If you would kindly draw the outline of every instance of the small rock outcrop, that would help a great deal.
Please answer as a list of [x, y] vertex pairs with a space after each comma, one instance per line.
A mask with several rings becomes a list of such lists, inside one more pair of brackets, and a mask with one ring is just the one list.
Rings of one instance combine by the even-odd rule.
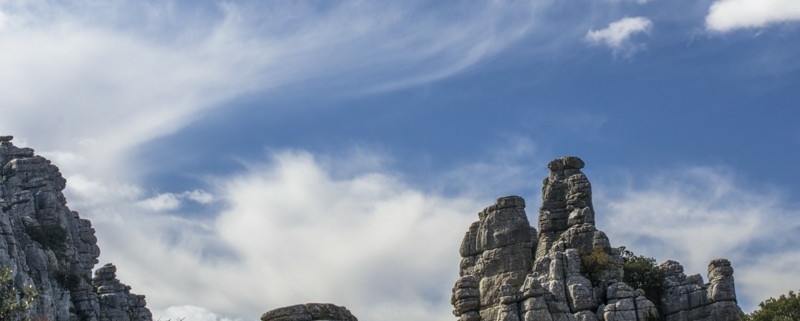
[[529, 224], [525, 210], [525, 201], [519, 196], [501, 197], [497, 202], [478, 213], [479, 219], [469, 227], [461, 246], [460, 278], [456, 281], [451, 300], [460, 321], [637, 321], [656, 320], [679, 321], [734, 321], [740, 310], [736, 301], [732, 269], [729, 261], [722, 259], [713, 260], [709, 266], [709, 283], [705, 283], [699, 275], [685, 276], [681, 265], [673, 261], [667, 261], [658, 268], [666, 278], [659, 302], [649, 300], [642, 289], [635, 289], [623, 281], [624, 261], [620, 249], [612, 247], [606, 234], [596, 229], [590, 182], [582, 172], [585, 163], [580, 158], [567, 156], [554, 160], [547, 165], [551, 173], [544, 179], [538, 221], [538, 230]]
[[142, 296], [129, 295], [129, 288], [116, 281], [114, 266], [106, 266], [98, 270], [98, 276], [92, 280], [92, 270], [97, 263], [100, 252], [91, 223], [66, 207], [66, 200], [62, 192], [66, 183], [58, 168], [48, 160], [35, 154], [31, 148], [18, 148], [11, 143], [12, 136], [0, 136], [0, 266], [8, 266], [13, 270], [15, 286], [33, 285], [39, 294], [27, 314], [29, 318], [56, 321], [73, 321], [130, 320], [143, 321], [152, 319]]
[[101, 308], [99, 318], [100, 321], [144, 321], [152, 319], [152, 314], [145, 306], [146, 304], [144, 296], [130, 293], [131, 287], [120, 282], [116, 277], [116, 267], [109, 263], [100, 268], [95, 271], [95, 276], [92, 280], [92, 284], [96, 290]]
[[306, 304], [301, 304], [275, 309], [263, 314], [261, 318], [262, 321], [311, 321], [315, 320], [336, 321], [358, 321], [347, 308], [327, 303], [310, 303]]

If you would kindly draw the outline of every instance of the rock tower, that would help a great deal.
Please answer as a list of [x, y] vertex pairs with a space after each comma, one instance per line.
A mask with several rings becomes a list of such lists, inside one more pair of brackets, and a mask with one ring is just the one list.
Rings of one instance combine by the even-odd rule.
[[145, 297], [131, 294], [128, 287], [116, 280], [114, 265], [107, 265], [97, 270], [96, 278], [92, 278], [92, 270], [100, 253], [91, 223], [68, 208], [62, 191], [67, 183], [56, 166], [46, 159], [35, 154], [32, 149], [15, 147], [11, 142], [12, 136], [0, 136], [0, 266], [10, 267], [14, 275], [14, 283], [18, 286], [33, 285], [39, 293], [27, 316], [35, 320], [68, 321], [152, 321], [151, 313], [145, 306]]
[[623, 282], [624, 262], [620, 249], [612, 247], [605, 233], [596, 229], [591, 184], [581, 170], [585, 163], [577, 157], [568, 156], [554, 160], [547, 165], [551, 173], [544, 179], [538, 221], [538, 230], [529, 224], [525, 210], [525, 201], [519, 196], [502, 197], [493, 205], [478, 213], [479, 220], [470, 225], [461, 245], [460, 277], [453, 288], [452, 303], [455, 308], [454, 313], [461, 321], [644, 321], [655, 320], [678, 321], [734, 321], [740, 311], [736, 301], [732, 268], [729, 260], [717, 259], [710, 262], [708, 272], [709, 283], [704, 283], [700, 275], [685, 276], [681, 264], [669, 260], [658, 267], [664, 277], [663, 291], [660, 295], [660, 302], [649, 301], [642, 289], [635, 289]]

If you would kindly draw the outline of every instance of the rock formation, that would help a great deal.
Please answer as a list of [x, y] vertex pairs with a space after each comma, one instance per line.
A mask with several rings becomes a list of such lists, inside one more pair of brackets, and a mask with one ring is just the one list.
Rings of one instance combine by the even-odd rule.
[[116, 267], [109, 263], [100, 268], [95, 271], [95, 277], [91, 280], [96, 291], [101, 308], [99, 316], [99, 321], [136, 320], [152, 320], [151, 312], [145, 307], [145, 300], [143, 295], [130, 294], [130, 287], [120, 282], [116, 277]]
[[336, 321], [358, 321], [347, 308], [326, 303], [324, 304], [314, 303], [296, 305], [280, 308], [264, 313], [261, 318], [262, 321], [311, 321], [315, 320]]
[[92, 268], [98, 263], [99, 249], [90, 221], [79, 218], [78, 213], [70, 210], [62, 193], [66, 183], [58, 168], [29, 148], [17, 148], [11, 142], [12, 136], [0, 136], [0, 266], [10, 266], [14, 274], [14, 281], [17, 286], [33, 285], [39, 293], [27, 316], [36, 319], [56, 321], [102, 321], [106, 320], [143, 321], [152, 319], [150, 312], [145, 306], [144, 297], [130, 294], [128, 288], [115, 279], [115, 267], [108, 265], [98, 269], [96, 278], [92, 279]]
[[659, 302], [649, 301], [642, 289], [635, 289], [623, 282], [624, 262], [620, 249], [612, 247], [606, 234], [596, 229], [591, 186], [585, 175], [581, 171], [585, 163], [577, 157], [565, 157], [549, 162], [550, 175], [544, 180], [538, 222], [538, 231], [529, 224], [525, 211], [525, 201], [516, 195], [500, 198], [495, 204], [478, 213], [479, 219], [470, 226], [461, 245], [460, 277], [453, 288], [452, 300], [455, 315], [462, 321], [634, 321], [656, 320], [679, 321], [734, 321], [739, 311], [734, 290], [733, 269], [726, 259], [717, 259], [710, 262], [708, 274], [710, 283], [705, 283], [699, 275], [685, 276], [681, 265], [673, 261], [667, 261], [658, 267], [664, 277], [664, 289]]

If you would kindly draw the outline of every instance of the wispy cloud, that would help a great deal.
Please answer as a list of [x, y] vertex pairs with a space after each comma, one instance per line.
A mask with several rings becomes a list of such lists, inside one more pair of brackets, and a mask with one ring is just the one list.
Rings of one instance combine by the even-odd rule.
[[602, 206], [598, 213], [600, 228], [605, 230], [616, 245], [624, 245], [638, 253], [656, 257], [660, 262], [669, 259], [680, 261], [686, 268], [687, 274], [699, 273], [705, 277], [707, 263], [713, 258], [726, 257], [733, 262], [740, 302], [746, 310], [751, 310], [761, 300], [792, 290], [785, 280], [787, 276], [800, 274], [797, 262], [800, 257], [797, 240], [788, 236], [800, 233], [800, 224], [795, 219], [800, 213], [793, 209], [788, 200], [776, 190], [748, 187], [727, 170], [711, 167], [691, 167], [679, 169], [660, 171], [614, 190], [608, 188], [602, 189], [595, 201]]
[[297, 86], [320, 93], [352, 94], [413, 86], [451, 76], [502, 50], [530, 30], [539, 6], [530, 3], [497, 1], [482, 3], [465, 3], [431, 7], [416, 1], [389, 4], [364, 1], [347, 1], [322, 5], [308, 2], [237, 2], [184, 7], [178, 2], [144, 1], [86, 1], [74, 4], [53, 1], [15, 2], [0, 2], [0, 48], [0, 104], [4, 117], [0, 118], [1, 130], [35, 146], [38, 151], [60, 157], [59, 164], [67, 176], [79, 176], [87, 185], [135, 185], [149, 166], [133, 163], [132, 153], [148, 141], [171, 134], [208, 114], [211, 109], [234, 108], [229, 102], [248, 93], [276, 91], [287, 93]]
[[631, 39], [634, 35], [642, 33], [648, 33], [652, 27], [652, 22], [648, 19], [644, 17], [627, 17], [611, 23], [606, 28], [597, 30], [590, 29], [585, 35], [585, 39], [592, 44], [600, 44], [608, 46], [616, 54], [620, 54], [626, 57], [630, 57], [637, 52], [643, 49], [643, 45], [633, 42]]
[[144, 209], [156, 212], [168, 211], [172, 211], [180, 208], [184, 200], [187, 199], [203, 205], [208, 205], [214, 201], [214, 196], [211, 194], [202, 190], [197, 189], [197, 190], [183, 192], [178, 194], [174, 193], [161, 193], [149, 198], [137, 202], [138, 205]]
[[791, 0], [718, 0], [711, 5], [706, 20], [706, 28], [711, 31], [724, 32], [745, 28], [759, 28], [774, 24], [794, 21], [795, 22], [800, 21], [800, 2]]

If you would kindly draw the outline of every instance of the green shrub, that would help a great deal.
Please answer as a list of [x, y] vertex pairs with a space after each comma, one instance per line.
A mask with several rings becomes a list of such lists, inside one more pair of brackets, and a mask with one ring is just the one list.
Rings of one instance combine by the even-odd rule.
[[583, 271], [588, 275], [590, 280], [595, 284], [599, 281], [603, 274], [607, 270], [609, 263], [609, 255], [603, 247], [595, 246], [590, 253], [581, 253], [581, 262]]
[[11, 268], [4, 266], [0, 268], [0, 320], [14, 320], [27, 311], [32, 305], [38, 293], [33, 286], [27, 286], [19, 289], [14, 285], [13, 274]]

